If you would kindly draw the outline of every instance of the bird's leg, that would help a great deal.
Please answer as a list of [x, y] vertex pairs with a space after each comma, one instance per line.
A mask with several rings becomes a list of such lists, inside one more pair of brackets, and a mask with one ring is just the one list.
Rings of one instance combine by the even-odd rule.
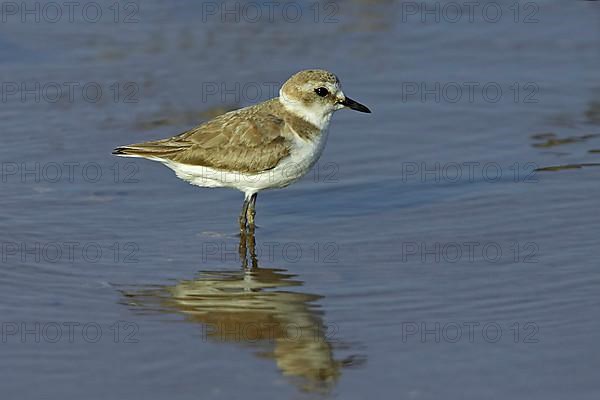
[[247, 239], [248, 249], [250, 257], [251, 263], [252, 268], [254, 269], [258, 268], [258, 260], [256, 256], [255, 243], [254, 229], [250, 227], [250, 231], [248, 233]]
[[257, 196], [257, 193], [253, 193], [255, 194], [252, 194], [249, 200], [249, 205], [247, 211], [248, 228], [253, 234], [255, 227], [255, 218], [256, 212], [255, 208]]
[[249, 197], [245, 197], [239, 219], [240, 228], [240, 232], [245, 233], [246, 229], [247, 219], [247, 213], [250, 201]]
[[243, 230], [240, 232], [239, 253], [240, 260], [242, 264], [242, 268], [246, 269], [248, 265], [247, 256], [247, 243], [246, 232], [247, 231]]
[[[255, 213], [253, 209], [256, 199], [256, 195], [252, 195], [249, 199], [245, 200], [245, 205], [241, 211], [245, 213], [244, 218], [240, 215], [240, 231], [239, 254], [243, 269], [248, 269], [248, 260], [247, 256], [249, 251], [250, 255], [251, 265], [253, 269], [258, 268], [258, 260], [256, 256], [254, 231], [255, 233], [254, 219]], [[248, 224], [246, 231], [246, 223], [245, 219], [249, 219]]]

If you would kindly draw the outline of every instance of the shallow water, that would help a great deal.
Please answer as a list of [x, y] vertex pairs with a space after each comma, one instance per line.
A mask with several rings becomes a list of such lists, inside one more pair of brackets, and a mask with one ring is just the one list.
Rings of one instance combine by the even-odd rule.
[[[598, 262], [600, 111], [600, 10], [598, 2], [543, 1], [520, 5], [517, 23], [511, 1], [492, 2], [504, 12], [497, 23], [491, 22], [492, 13], [450, 22], [451, 15], [430, 16], [392, 1], [349, 1], [332, 8], [324, 3], [302, 5], [303, 15], [296, 23], [278, 13], [251, 23], [252, 14], [226, 23], [198, 2], [184, 0], [168, 3], [144, 1], [135, 9], [122, 2], [117, 24], [109, 2], [98, 2], [106, 17], [94, 24], [75, 13], [75, 22], [21, 22], [19, 13], [0, 22], [0, 72], [2, 76], [2, 193], [0, 200], [2, 355], [0, 382], [5, 397], [40, 398], [228, 398], [462, 398], [595, 399], [600, 393], [596, 372], [600, 366], [597, 341], [600, 276]], [[312, 172], [292, 187], [259, 194], [256, 239], [257, 270], [242, 270], [235, 221], [243, 197], [235, 191], [199, 189], [178, 181], [168, 169], [151, 162], [114, 158], [110, 153], [115, 146], [176, 134], [220, 113], [276, 95], [276, 87], [297, 70], [316, 65], [338, 73], [348, 95], [372, 108], [372, 115], [341, 111], [334, 116], [327, 148]], [[76, 89], [69, 99], [68, 81], [90, 89], [86, 96]], [[35, 93], [10, 92], [24, 81]], [[54, 101], [52, 84], [60, 85], [62, 96]]]

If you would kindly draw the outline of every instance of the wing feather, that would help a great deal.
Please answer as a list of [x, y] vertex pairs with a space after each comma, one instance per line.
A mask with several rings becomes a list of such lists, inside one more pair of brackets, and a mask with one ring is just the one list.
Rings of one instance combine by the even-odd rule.
[[179, 135], [166, 139], [130, 145], [117, 148], [114, 153], [120, 155], [169, 160], [186, 164], [203, 166], [218, 169], [251, 173], [256, 173], [274, 168], [281, 159], [289, 155], [290, 151], [290, 141], [286, 136], [286, 123], [283, 118], [278, 117], [274, 106], [264, 102], [261, 107], [255, 106], [229, 112]]

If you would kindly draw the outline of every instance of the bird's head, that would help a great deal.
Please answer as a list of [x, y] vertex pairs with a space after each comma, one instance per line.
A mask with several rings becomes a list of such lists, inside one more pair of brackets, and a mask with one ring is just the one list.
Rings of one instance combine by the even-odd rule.
[[286, 109], [319, 127], [321, 127], [328, 122], [333, 112], [343, 108], [349, 108], [361, 112], [370, 113], [371, 111], [365, 106], [349, 98], [343, 93], [340, 82], [336, 75], [325, 70], [313, 69], [300, 71], [287, 80], [282, 87], [280, 91], [280, 100]]

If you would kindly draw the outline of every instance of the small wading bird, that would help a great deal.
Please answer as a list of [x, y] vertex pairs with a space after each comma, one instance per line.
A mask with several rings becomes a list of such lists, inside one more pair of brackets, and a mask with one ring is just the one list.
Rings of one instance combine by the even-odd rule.
[[175, 171], [178, 177], [194, 185], [205, 187], [231, 187], [244, 192], [245, 198], [239, 219], [241, 232], [245, 232], [247, 226], [253, 233], [255, 224], [255, 205], [258, 192], [265, 189], [286, 187], [306, 174], [319, 158], [326, 143], [328, 126], [333, 112], [346, 107], [360, 112], [371, 113], [367, 107], [345, 96], [338, 79], [334, 74], [324, 70], [304, 70], [293, 75], [281, 88], [279, 97], [248, 107], [226, 113], [179, 135], [165, 139], [118, 147], [112, 153], [119, 156], [144, 158], [160, 162]]

